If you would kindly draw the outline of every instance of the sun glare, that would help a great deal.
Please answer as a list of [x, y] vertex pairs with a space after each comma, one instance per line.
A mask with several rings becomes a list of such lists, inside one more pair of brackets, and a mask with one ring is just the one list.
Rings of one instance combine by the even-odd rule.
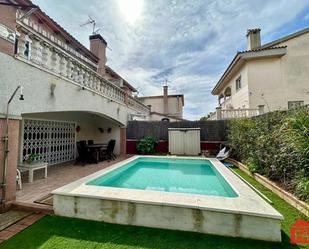
[[133, 24], [139, 17], [142, 11], [144, 0], [117, 0], [120, 10], [127, 22], [128, 22], [131, 24]]

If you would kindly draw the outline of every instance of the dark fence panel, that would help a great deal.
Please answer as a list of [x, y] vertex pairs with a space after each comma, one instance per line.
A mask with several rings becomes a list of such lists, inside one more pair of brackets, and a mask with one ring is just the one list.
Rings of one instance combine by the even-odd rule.
[[127, 139], [132, 139], [137, 140], [143, 138], [147, 136], [152, 136], [159, 140], [168, 140], [168, 128], [201, 128], [201, 141], [227, 141], [227, 135], [228, 121], [224, 120], [219, 120], [217, 121], [187, 121], [175, 122], [153, 121], [129, 121], [127, 128]]

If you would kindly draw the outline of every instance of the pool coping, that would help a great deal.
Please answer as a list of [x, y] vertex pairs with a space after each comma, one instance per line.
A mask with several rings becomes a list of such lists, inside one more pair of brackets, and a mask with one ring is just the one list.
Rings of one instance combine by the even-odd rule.
[[134, 156], [130, 158], [117, 163], [105, 169], [99, 171], [52, 191], [52, 194], [57, 195], [71, 196], [121, 201], [157, 205], [163, 205], [176, 207], [189, 208], [212, 211], [248, 215], [283, 220], [283, 216], [268, 203], [257, 194], [251, 188], [235, 175], [218, 160], [213, 158], [199, 157], [164, 156], [164, 158], [184, 159], [203, 160], [209, 160], [237, 194], [239, 197], [227, 197], [204, 195], [170, 192], [164, 192], [152, 190], [144, 190], [109, 187], [102, 186], [86, 185], [87, 182], [121, 167], [125, 164], [142, 157], [147, 157], [162, 158], [162, 156]]

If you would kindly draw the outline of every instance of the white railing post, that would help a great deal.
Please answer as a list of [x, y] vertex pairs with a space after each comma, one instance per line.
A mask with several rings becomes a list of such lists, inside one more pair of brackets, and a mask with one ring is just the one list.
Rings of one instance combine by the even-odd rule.
[[264, 114], [264, 107], [266, 106], [262, 105], [258, 105], [258, 115], [260, 115]]
[[216, 110], [216, 118], [217, 120], [221, 120], [222, 118], [222, 108], [221, 107], [217, 107]]

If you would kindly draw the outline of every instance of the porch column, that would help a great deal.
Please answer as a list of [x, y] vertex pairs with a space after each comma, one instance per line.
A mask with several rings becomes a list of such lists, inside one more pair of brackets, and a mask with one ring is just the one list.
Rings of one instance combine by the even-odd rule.
[[[9, 120], [9, 130], [8, 151], [9, 149], [8, 157], [8, 161], [6, 169], [6, 185], [2, 186], [3, 181], [4, 159], [4, 143], [3, 138], [5, 135], [6, 120], [0, 117], [0, 139], [1, 137], [0, 146], [0, 185], [1, 183], [0, 198], [1, 202], [0, 209], [0, 213], [5, 212], [16, 198], [16, 176], [17, 166], [19, 155], [19, 136], [20, 126], [21, 120]], [[5, 190], [5, 195], [3, 194], [3, 190]]]
[[221, 120], [222, 119], [222, 115], [221, 110], [222, 110], [221, 106], [220, 106], [216, 108], [216, 120]]
[[126, 153], [126, 127], [120, 127], [120, 155], [125, 155]]

